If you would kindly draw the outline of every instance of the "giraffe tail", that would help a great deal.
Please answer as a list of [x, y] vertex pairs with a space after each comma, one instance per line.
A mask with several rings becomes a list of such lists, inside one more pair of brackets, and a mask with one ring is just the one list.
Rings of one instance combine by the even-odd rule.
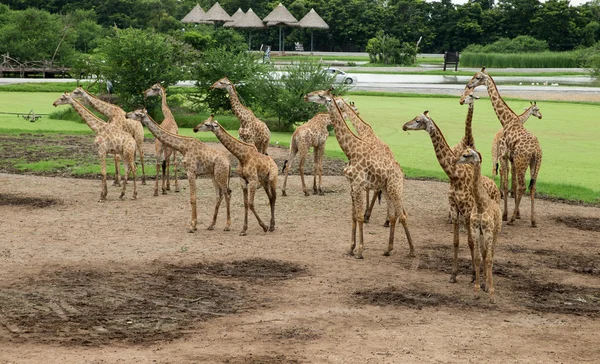
[[379, 190], [378, 193], [378, 203], [381, 204], [382, 192], [382, 190]]
[[232, 192], [232, 191], [229, 186], [230, 186], [231, 167], [231, 165], [229, 165], [229, 171], [227, 179], [227, 189], [229, 194], [233, 193]]
[[285, 160], [283, 164], [281, 173], [284, 173], [287, 165], [288, 160]]
[[166, 169], [166, 161], [167, 160], [163, 159], [162, 164], [162, 172], [165, 173]]
[[529, 187], [528, 185], [529, 190], [531, 190], [532, 186], [534, 186], [536, 182], [536, 179], [532, 179], [534, 178], [530, 179]]

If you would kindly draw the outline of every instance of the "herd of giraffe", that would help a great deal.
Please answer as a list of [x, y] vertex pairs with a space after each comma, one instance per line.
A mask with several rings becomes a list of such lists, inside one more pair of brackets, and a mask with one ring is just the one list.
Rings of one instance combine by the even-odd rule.
[[[508, 220], [508, 174], [512, 173], [512, 192], [515, 198], [515, 207], [508, 225], [520, 218], [519, 205], [525, 190], [525, 172], [530, 167], [531, 226], [536, 227], [534, 204], [537, 176], [543, 158], [538, 139], [522, 126], [529, 116], [543, 117], [534, 103], [521, 115], [515, 114], [502, 99], [492, 78], [483, 68], [467, 83], [459, 104], [468, 104], [464, 138], [452, 149], [427, 111], [403, 125], [403, 130], [425, 130], [430, 136], [438, 162], [450, 180], [448, 198], [450, 206], [449, 219], [453, 225], [454, 239], [453, 265], [450, 281], [455, 283], [458, 269], [459, 221], [464, 221], [473, 264], [472, 278], [476, 298], [481, 288], [489, 293], [490, 301], [495, 300], [492, 273], [494, 250], [503, 220]], [[143, 108], [127, 113], [115, 105], [101, 100], [79, 87], [71, 93], [65, 92], [53, 105], [70, 104], [96, 134], [95, 142], [102, 167], [102, 186], [100, 201], [105, 201], [107, 193], [106, 154], [114, 154], [116, 170], [115, 185], [122, 184], [121, 199], [125, 194], [129, 176], [133, 177], [133, 198], [137, 198], [135, 154], [139, 153], [142, 170], [142, 184], [146, 184], [143, 157], [143, 124], [156, 138], [157, 173], [154, 195], [158, 195], [159, 175], [162, 182], [162, 193], [166, 194], [170, 188], [169, 163], [172, 155], [175, 168], [174, 189], [178, 192], [176, 152], [181, 154], [189, 182], [191, 213], [189, 232], [197, 231], [196, 192], [196, 177], [201, 174], [210, 175], [217, 193], [213, 219], [207, 230], [214, 230], [221, 201], [225, 198], [227, 214], [225, 232], [231, 227], [230, 207], [231, 191], [229, 187], [231, 168], [229, 154], [209, 147], [195, 138], [178, 135], [178, 127], [167, 104], [165, 89], [158, 82], [144, 92], [145, 97], [161, 96], [164, 121], [158, 125]], [[387, 203], [387, 217], [385, 226], [389, 226], [388, 246], [383, 255], [389, 255], [393, 249], [395, 228], [398, 221], [402, 224], [409, 247], [409, 256], [415, 255], [403, 200], [404, 174], [391, 149], [360, 116], [354, 104], [334, 95], [331, 90], [318, 90], [304, 96], [305, 101], [326, 106], [327, 112], [317, 114], [309, 121], [296, 129], [291, 138], [289, 157], [283, 164], [284, 181], [281, 195], [287, 196], [286, 187], [288, 174], [296, 154], [300, 154], [299, 169], [304, 195], [310, 195], [304, 180], [304, 163], [310, 147], [314, 150], [313, 193], [322, 195], [322, 160], [328, 134], [327, 127], [332, 125], [340, 147], [349, 160], [344, 173], [349, 182], [352, 206], [351, 243], [348, 253], [359, 259], [363, 258], [364, 244], [363, 224], [369, 220], [375, 201], [383, 196]], [[203, 131], [213, 132], [220, 142], [239, 162], [236, 171], [241, 180], [244, 202], [244, 224], [240, 235], [246, 235], [248, 227], [248, 210], [252, 211], [259, 224], [265, 232], [275, 230], [275, 208], [277, 193], [278, 166], [267, 153], [270, 135], [267, 125], [255, 116], [252, 111], [241, 103], [234, 84], [225, 76], [210, 87], [227, 89], [233, 112], [240, 120], [239, 139], [229, 134], [212, 115], [194, 128], [194, 132]], [[475, 96], [475, 87], [486, 86], [494, 109], [503, 128], [494, 137], [492, 152], [493, 174], [500, 170], [502, 194], [492, 179], [481, 174], [482, 156], [476, 149], [472, 130]], [[254, 205], [255, 192], [262, 187], [268, 197], [271, 215], [268, 226], [259, 216]], [[84, 102], [109, 118], [107, 123], [88, 110]], [[125, 175], [118, 177], [119, 159], [124, 161]], [[504, 200], [504, 211], [500, 211], [501, 195]], [[351, 122], [356, 133], [349, 127], [346, 120]], [[480, 270], [484, 275], [481, 283]]]

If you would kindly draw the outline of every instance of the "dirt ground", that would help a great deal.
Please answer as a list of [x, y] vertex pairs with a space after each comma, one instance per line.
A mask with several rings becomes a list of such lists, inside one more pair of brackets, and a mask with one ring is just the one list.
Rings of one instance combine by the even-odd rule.
[[[338, 174], [344, 163], [329, 160], [323, 196], [303, 196], [297, 172], [290, 176], [287, 197], [277, 196], [276, 232], [264, 233], [250, 215], [248, 236], [238, 236], [243, 220], [242, 192], [237, 178], [232, 179], [232, 231], [224, 232], [224, 205], [215, 231], [207, 231], [214, 205], [214, 191], [210, 179], [198, 178], [199, 230], [193, 234], [186, 232], [190, 214], [188, 182], [181, 179], [182, 192], [152, 197], [153, 181], [139, 188], [138, 200], [130, 200], [131, 184], [125, 200], [118, 200], [119, 188], [110, 186], [107, 202], [99, 204], [100, 183], [97, 179], [0, 173], [0, 333], [0, 363], [397, 363], [470, 363], [474, 362], [565, 363], [599, 362], [600, 352], [600, 208], [536, 200], [538, 229], [528, 226], [529, 203], [522, 203], [522, 219], [514, 226], [503, 226], [497, 249], [494, 270], [497, 301], [492, 305], [485, 294], [474, 300], [470, 274], [470, 256], [465, 233], [461, 233], [459, 283], [448, 283], [452, 260], [452, 228], [447, 223], [447, 184], [439, 182], [406, 180], [405, 201], [417, 256], [410, 259], [403, 229], [397, 230], [394, 254], [383, 257], [389, 229], [383, 227], [385, 204], [376, 206], [371, 222], [365, 226], [365, 259], [359, 261], [346, 254], [350, 241], [350, 200], [347, 181]], [[268, 219], [268, 200], [262, 190], [257, 191], [258, 214]], [[287, 156], [285, 149], [269, 148], [278, 163]], [[153, 174], [151, 143], [147, 143], [148, 158], [146, 174]]]

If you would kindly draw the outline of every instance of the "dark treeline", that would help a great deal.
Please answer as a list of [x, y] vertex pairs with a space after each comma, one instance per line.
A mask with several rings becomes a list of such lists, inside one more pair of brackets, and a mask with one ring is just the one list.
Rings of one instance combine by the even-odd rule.
[[[422, 36], [418, 51], [429, 53], [441, 53], [447, 50], [461, 50], [471, 44], [488, 44], [502, 38], [513, 38], [520, 35], [527, 35], [547, 42], [550, 50], [557, 51], [571, 50], [581, 46], [590, 46], [600, 39], [600, 0], [595, 0], [580, 6], [571, 6], [568, 0], [550, 0], [543, 2], [536, 0], [471, 0], [463, 5], [455, 5], [449, 0], [430, 2], [418, 0], [223, 0], [219, 3], [231, 15], [239, 8], [246, 12], [250, 7], [262, 19], [281, 1], [299, 21], [313, 7], [329, 25], [330, 30], [314, 30], [315, 49], [326, 51], [364, 51], [368, 42], [380, 29], [404, 42], [415, 43]], [[105, 29], [115, 26], [119, 28], [152, 28], [160, 32], [170, 32], [190, 27], [179, 22], [198, 2], [206, 12], [215, 2], [211, 0], [37, 0], [3, 0], [13, 10], [22, 10], [32, 7], [65, 16], [77, 11], [96, 22]], [[307, 45], [310, 41], [310, 31], [303, 29], [286, 28], [286, 43], [289, 48], [297, 41]], [[255, 48], [262, 44], [277, 45], [277, 28], [253, 32]]]

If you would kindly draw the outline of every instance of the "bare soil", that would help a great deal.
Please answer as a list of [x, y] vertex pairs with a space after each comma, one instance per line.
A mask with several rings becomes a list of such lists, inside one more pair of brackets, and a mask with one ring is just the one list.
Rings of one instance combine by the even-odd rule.
[[[389, 229], [383, 227], [385, 204], [377, 205], [370, 223], [365, 225], [365, 259], [359, 261], [346, 254], [350, 244], [351, 213], [348, 183], [340, 174], [344, 162], [327, 160], [324, 196], [303, 196], [295, 169], [288, 182], [288, 197], [277, 196], [276, 232], [264, 233], [250, 213], [248, 236], [239, 236], [243, 221], [242, 191], [236, 178], [232, 179], [232, 231], [224, 232], [224, 205], [215, 231], [203, 230], [210, 222], [214, 205], [214, 191], [210, 179], [198, 178], [199, 232], [187, 233], [190, 212], [188, 182], [181, 180], [182, 192], [153, 197], [153, 181], [139, 188], [138, 200], [118, 199], [120, 188], [109, 186], [108, 201], [99, 204], [100, 183], [97, 177], [71, 178], [68, 168], [52, 176], [0, 173], [0, 349], [0, 363], [275, 363], [470, 363], [474, 362], [567, 363], [598, 362], [600, 349], [600, 208], [536, 200], [538, 228], [528, 226], [529, 204], [525, 198], [521, 207], [522, 218], [513, 226], [503, 226], [496, 251], [494, 272], [497, 300], [492, 305], [484, 292], [475, 300], [470, 279], [471, 260], [465, 233], [461, 233], [458, 283], [448, 283], [452, 261], [452, 228], [447, 223], [447, 185], [438, 181], [405, 181], [405, 203], [417, 256], [410, 259], [403, 229], [397, 229], [394, 255], [384, 258]], [[262, 190], [257, 191], [257, 213], [268, 218], [268, 200]], [[147, 174], [154, 174], [152, 144], [147, 142]], [[288, 150], [270, 147], [270, 153], [280, 165]], [[70, 156], [87, 147], [75, 137]], [[3, 172], [14, 172], [5, 159], [0, 166]], [[41, 137], [31, 135], [29, 142], [43, 144]], [[35, 153], [10, 157], [35, 159]]]

